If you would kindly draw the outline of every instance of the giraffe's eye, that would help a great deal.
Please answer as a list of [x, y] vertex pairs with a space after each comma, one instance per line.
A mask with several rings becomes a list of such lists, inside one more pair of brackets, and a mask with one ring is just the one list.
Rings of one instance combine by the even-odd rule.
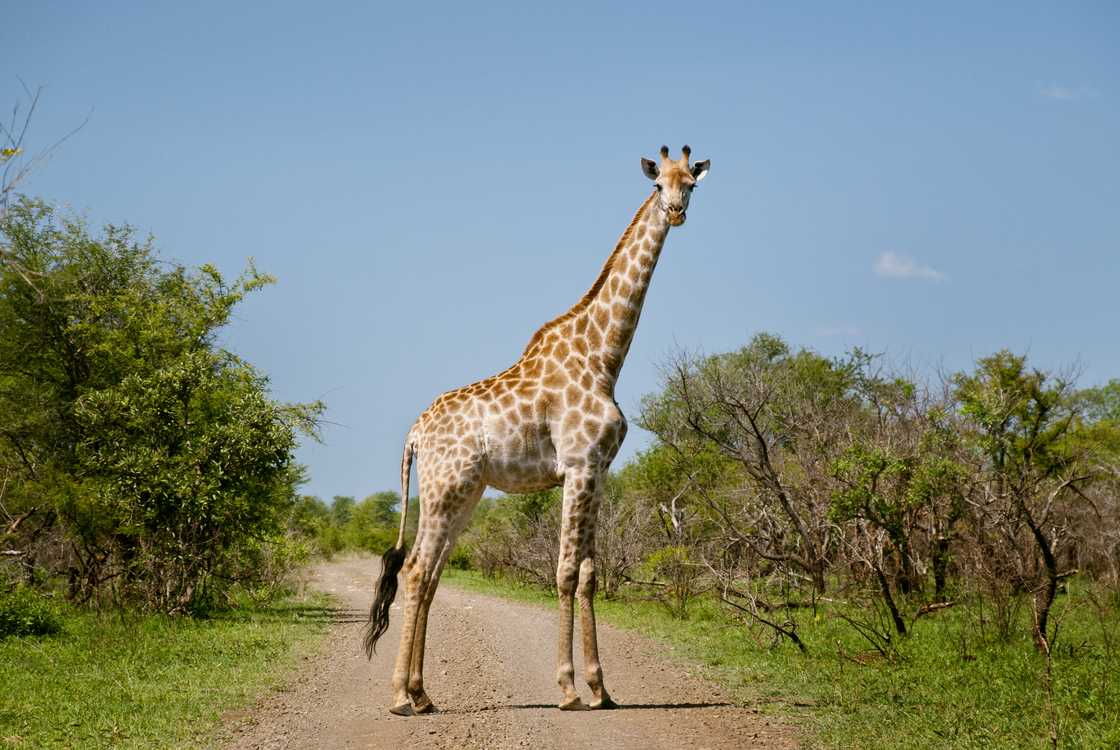
[[660, 184], [655, 183], [655, 187], [656, 191], [661, 192], [662, 188], [662, 185]]

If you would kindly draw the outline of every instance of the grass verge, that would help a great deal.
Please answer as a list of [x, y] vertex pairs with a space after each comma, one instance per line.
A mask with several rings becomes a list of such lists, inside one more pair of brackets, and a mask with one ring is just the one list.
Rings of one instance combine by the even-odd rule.
[[0, 748], [171, 748], [207, 746], [225, 711], [247, 705], [264, 689], [277, 686], [299, 657], [314, 649], [332, 621], [328, 598], [316, 593], [220, 613], [206, 619], [74, 611], [64, 612], [62, 632], [51, 636], [5, 638], [0, 643]]
[[[888, 659], [870, 649], [870, 644], [834, 614], [839, 610], [855, 618], [856, 612], [834, 603], [779, 615], [794, 618], [810, 654], [804, 655], [788, 642], [774, 643], [768, 628], [746, 624], [712, 599], [697, 599], [687, 620], [674, 619], [661, 604], [649, 601], [601, 600], [595, 604], [598, 617], [611, 625], [640, 631], [673, 647], [673, 653], [708, 666], [710, 675], [745, 701], [789, 717], [804, 728], [806, 746], [856, 748], [1049, 748], [1052, 721], [1056, 722], [1059, 747], [1120, 748], [1120, 661], [1116, 652], [1120, 639], [1120, 616], [1115, 607], [1103, 615], [1077, 603], [1072, 595], [1060, 604], [1062, 623], [1053, 660], [1053, 701], [1047, 697], [1045, 660], [1035, 651], [1024, 620], [1007, 642], [981, 627], [982, 614], [957, 606], [917, 620], [907, 638], [894, 637]], [[475, 591], [554, 606], [554, 596], [535, 588], [457, 570], [446, 573], [447, 582]]]

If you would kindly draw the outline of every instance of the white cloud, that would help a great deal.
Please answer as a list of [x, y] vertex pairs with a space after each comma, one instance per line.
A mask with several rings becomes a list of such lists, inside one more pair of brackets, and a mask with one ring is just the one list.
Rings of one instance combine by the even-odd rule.
[[1094, 98], [1097, 94], [1096, 90], [1090, 87], [1085, 86], [1073, 87], [1052, 83], [1040, 86], [1038, 93], [1045, 98], [1058, 101], [1073, 101]]
[[886, 278], [917, 279], [939, 282], [947, 280], [948, 276], [944, 273], [922, 264], [911, 258], [898, 255], [892, 252], [883, 252], [875, 262], [873, 268], [876, 275]]

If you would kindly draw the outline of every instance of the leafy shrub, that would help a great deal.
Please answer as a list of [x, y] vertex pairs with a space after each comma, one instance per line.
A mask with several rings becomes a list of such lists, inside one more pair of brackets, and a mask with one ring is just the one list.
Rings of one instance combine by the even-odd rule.
[[462, 544], [458, 544], [453, 549], [448, 562], [448, 566], [453, 569], [460, 570], [472, 570], [472, 561], [473, 551], [469, 546]]
[[26, 587], [19, 587], [0, 594], [0, 639], [10, 636], [49, 635], [59, 632], [62, 628], [61, 618], [57, 610], [49, 600]]
[[662, 587], [658, 593], [658, 598], [668, 609], [673, 616], [680, 619], [686, 619], [690, 602], [697, 592], [697, 586], [702, 573], [702, 567], [693, 561], [689, 548], [684, 546], [666, 546], [652, 552], [646, 559], [645, 567]]
[[192, 269], [161, 261], [151, 240], [138, 241], [132, 228], [110, 226], [94, 235], [81, 220], [69, 218], [42, 202], [25, 199], [5, 208], [0, 224], [0, 396], [0, 473], [5, 476], [5, 511], [19, 519], [5, 542], [69, 581], [68, 597], [78, 603], [129, 604], [166, 612], [189, 612], [212, 607], [233, 583], [268, 584], [282, 563], [295, 559], [283, 545], [303, 471], [292, 459], [299, 433], [314, 436], [322, 403], [290, 404], [272, 400], [267, 376], [218, 344], [219, 334], [243, 298], [273, 281], [250, 265], [242, 277], [227, 281], [213, 265]]

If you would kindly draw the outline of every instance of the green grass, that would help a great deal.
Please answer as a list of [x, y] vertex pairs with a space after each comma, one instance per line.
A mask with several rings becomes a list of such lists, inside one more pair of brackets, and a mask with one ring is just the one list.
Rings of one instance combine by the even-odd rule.
[[[815, 617], [810, 609], [795, 610], [799, 632], [810, 652], [806, 657], [787, 641], [773, 647], [769, 629], [745, 626], [717, 602], [708, 599], [696, 601], [687, 621], [673, 619], [661, 604], [645, 601], [597, 601], [596, 610], [601, 619], [615, 626], [637, 630], [673, 646], [673, 653], [707, 665], [711, 676], [734, 691], [738, 698], [790, 718], [802, 727], [808, 747], [879, 748], [1049, 748], [1050, 714], [1045, 687], [1045, 661], [1034, 649], [1025, 619], [1007, 643], [998, 642], [988, 623], [980, 633], [979, 612], [957, 606], [919, 619], [908, 638], [894, 638], [897, 654], [890, 662], [870, 653], [872, 646], [827, 608], [841, 605], [822, 605]], [[1053, 659], [1054, 701], [1060, 746], [1074, 748], [1120, 748], [1120, 615], [1114, 605], [1103, 618], [1075, 596], [1066, 596], [1055, 605], [1063, 620]], [[515, 583], [489, 580], [474, 572], [449, 571], [446, 579], [454, 585], [526, 601], [553, 604], [552, 595]]]
[[317, 595], [219, 613], [207, 619], [68, 611], [63, 615], [63, 632], [50, 636], [6, 638], [0, 641], [0, 748], [167, 748], [207, 746], [225, 711], [250, 704], [261, 691], [277, 686], [299, 656], [313, 650], [331, 622], [327, 598]]

